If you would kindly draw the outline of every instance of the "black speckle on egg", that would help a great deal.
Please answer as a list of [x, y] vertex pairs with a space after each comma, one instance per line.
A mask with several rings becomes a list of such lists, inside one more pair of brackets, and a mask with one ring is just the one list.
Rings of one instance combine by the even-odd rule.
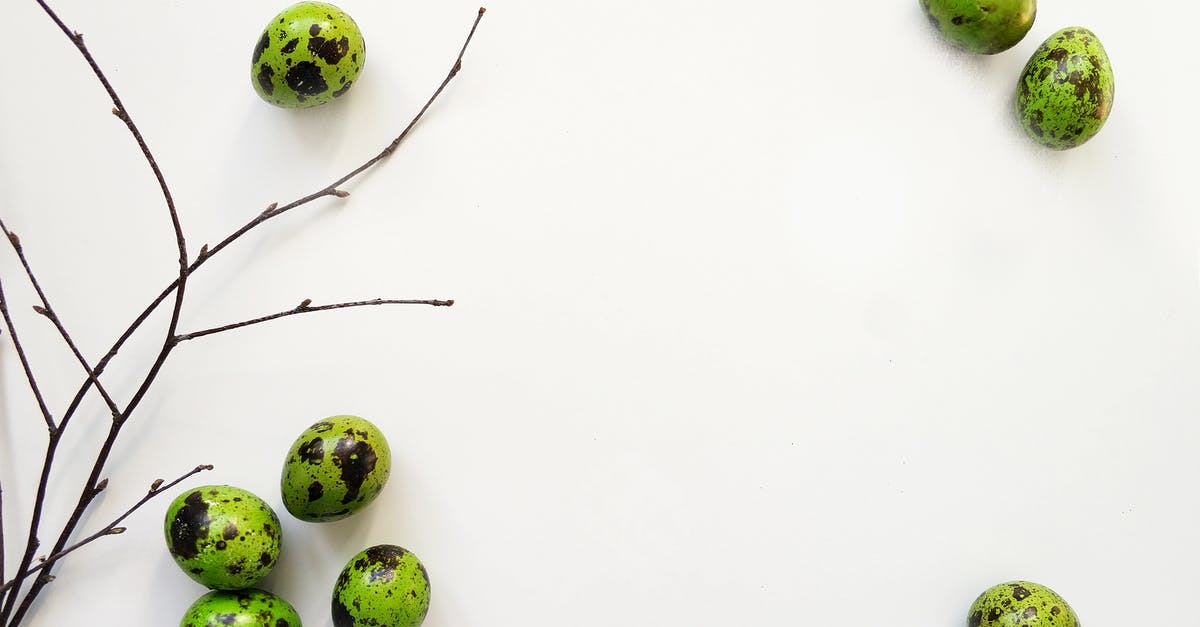
[[262, 64], [257, 75], [257, 79], [261, 87], [268, 96], [274, 93], [274, 86], [272, 79], [275, 73], [273, 69], [267, 64]]
[[180, 509], [171, 523], [170, 532], [172, 553], [177, 556], [190, 559], [199, 554], [198, 542], [208, 534], [208, 530], [211, 519], [208, 515], [208, 506], [200, 492], [196, 491], [186, 497], [184, 507]]
[[268, 34], [265, 30], [258, 44], [255, 48], [253, 54], [252, 63], [257, 63], [270, 44], [270, 39]]
[[375, 467], [377, 456], [371, 445], [352, 436], [340, 438], [333, 453], [333, 463], [339, 467], [341, 479], [348, 489], [341, 501], [344, 505], [353, 502], [358, 496], [361, 487], [367, 476]]
[[339, 598], [335, 595], [332, 602], [332, 616], [335, 627], [353, 627], [355, 624], [355, 619], [346, 606], [341, 602]]
[[298, 452], [301, 459], [313, 465], [319, 465], [322, 461], [324, 457], [323, 442], [323, 438], [317, 437], [301, 446]]
[[289, 88], [296, 92], [296, 100], [304, 101], [304, 96], [315, 96], [329, 90], [329, 84], [325, 82], [325, 77], [320, 76], [320, 68], [311, 61], [301, 61], [289, 68], [283, 79], [287, 81]]

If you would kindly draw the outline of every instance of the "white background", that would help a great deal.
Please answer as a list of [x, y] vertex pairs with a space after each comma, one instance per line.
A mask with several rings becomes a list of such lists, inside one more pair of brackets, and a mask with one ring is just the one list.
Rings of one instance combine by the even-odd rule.
[[[986, 586], [1021, 577], [1055, 587], [1090, 625], [1168, 624], [1190, 615], [1198, 584], [1200, 353], [1196, 183], [1200, 65], [1193, 44], [1200, 8], [1189, 2], [1044, 1], [1032, 31], [1015, 49], [989, 59], [956, 52], [938, 39], [915, 2], [554, 1], [493, 3], [459, 77], [396, 156], [346, 188], [349, 199], [324, 199], [256, 229], [189, 280], [182, 328], [194, 330], [295, 306], [374, 297], [457, 298], [453, 309], [372, 308], [297, 317], [181, 345], [123, 435], [106, 474], [113, 480], [82, 528], [95, 530], [143, 494], [149, 482], [206, 462], [218, 468], [189, 483], [231, 483], [259, 493], [283, 515], [286, 545], [279, 566], [262, 585], [292, 601], [308, 625], [329, 625], [329, 589], [346, 558], [372, 543], [400, 543], [428, 565], [434, 592], [427, 627], [876, 624], [899, 627], [964, 624], [968, 605]], [[287, 2], [58, 0], [53, 6], [85, 37], [150, 142], [176, 195], [192, 255], [267, 207], [318, 189], [375, 153], [401, 129], [443, 76], [475, 13], [477, 3], [341, 1], [367, 35], [369, 58], [362, 80], [336, 105], [300, 112], [264, 105], [249, 86], [249, 56], [263, 26]], [[7, 2], [0, 114], [0, 215], [21, 237], [60, 315], [94, 360], [176, 270], [173, 236], [149, 169], [80, 56], [31, 0]], [[171, 562], [162, 538], [162, 512], [177, 490], [131, 517], [127, 534], [95, 544], [63, 563], [29, 625], [173, 625], [202, 590]], [[1010, 110], [1021, 66], [1044, 38], [1070, 24], [1097, 31], [1116, 68], [1116, 103], [1106, 128], [1082, 149], [1051, 153], [1025, 139]], [[324, 526], [299, 523], [282, 509], [277, 479], [288, 445], [309, 423], [338, 412], [364, 415], [385, 429], [395, 457], [391, 483], [361, 516]], [[34, 487], [45, 435], [6, 334], [0, 337], [0, 465], [12, 571]], [[53, 410], [60, 413], [82, 379], [3, 248], [0, 274]], [[51, 488], [49, 528], [58, 527], [105, 430], [105, 411], [91, 398], [73, 426]], [[105, 375], [110, 390], [127, 399], [156, 350], [167, 320], [158, 316]]]

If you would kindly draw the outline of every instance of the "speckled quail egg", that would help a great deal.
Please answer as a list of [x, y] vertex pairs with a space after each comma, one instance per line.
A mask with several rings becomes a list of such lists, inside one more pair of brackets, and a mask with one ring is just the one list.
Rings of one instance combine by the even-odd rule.
[[332, 4], [307, 1], [295, 4], [285, 9], [268, 23], [253, 51], [251, 69], [252, 84], [261, 98], [269, 103], [286, 108], [304, 108], [327, 103], [344, 95], [358, 78], [365, 63], [365, 42], [357, 24], [348, 15]]
[[212, 591], [201, 597], [189, 607], [179, 627], [302, 627], [301, 619], [294, 608], [281, 598], [268, 592], [256, 589], [247, 589], [235, 591]]
[[995, 54], [1011, 48], [1029, 32], [1036, 15], [1036, 0], [919, 0], [930, 20], [944, 38], [953, 45], [969, 52], [980, 54]]
[[1035, 583], [1023, 581], [1014, 581], [991, 587], [980, 595], [971, 606], [968, 615], [967, 627], [1079, 627], [1079, 621], [1074, 612], [1061, 597], [1048, 587]]
[[1060, 150], [1082, 145], [1098, 133], [1108, 118], [1113, 103], [1114, 87], [1113, 73], [1109, 59], [1097, 36], [1087, 28], [1071, 27], [1060, 30], [1045, 41], [1034, 53], [1023, 70], [1017, 89], [1015, 105], [1018, 118], [1029, 136], [1045, 146]]
[[216, 590], [233, 590], [250, 587], [267, 575], [278, 559], [281, 543], [280, 521], [269, 505], [249, 491], [226, 485], [210, 485], [189, 490], [177, 497], [168, 508], [164, 525], [168, 549], [181, 569], [197, 582]]
[[386, 440], [378, 428], [370, 422], [357, 416], [339, 415], [319, 421], [301, 433], [291, 447], [285, 460], [281, 481], [282, 498], [287, 510], [301, 520], [312, 522], [334, 521], [347, 517], [362, 509], [377, 497], [390, 474], [391, 454]]
[[398, 546], [385, 544], [369, 548], [352, 557], [339, 576], [334, 587], [332, 602], [332, 614], [335, 627], [350, 627], [384, 625], [391, 627], [418, 627], [423, 621], [428, 611], [430, 599], [430, 582], [424, 566], [414, 554]]

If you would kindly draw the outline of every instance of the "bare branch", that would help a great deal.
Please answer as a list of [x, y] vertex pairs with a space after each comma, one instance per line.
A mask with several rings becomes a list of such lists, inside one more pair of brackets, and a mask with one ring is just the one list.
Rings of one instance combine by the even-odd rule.
[[[0, 581], [5, 581], [6, 577], [5, 564], [5, 547], [6, 545], [4, 532], [3, 513], [3, 488], [0, 484]], [[3, 605], [7, 591], [5, 590], [0, 590], [0, 606]]]
[[46, 404], [39, 385], [30, 365], [9, 312], [4, 294], [2, 281], [0, 281], [0, 316], [2, 316], [10, 338], [20, 361], [29, 385], [34, 395], [40, 411], [48, 429], [52, 434], [58, 430], [53, 418]]
[[424, 305], [438, 307], [448, 307], [454, 304], [454, 300], [416, 300], [376, 299], [361, 301], [346, 302], [317, 306], [311, 306], [311, 299], [306, 299], [295, 308], [252, 319], [177, 336], [177, 341], [181, 342], [274, 320], [285, 317], [302, 314], [339, 309], [369, 306], [388, 305]]
[[122, 514], [100, 530], [72, 545], [41, 559], [37, 565], [28, 568], [20, 576], [16, 577], [0, 586], [0, 594], [4, 593], [14, 586], [16, 582], [50, 566], [68, 554], [105, 536], [122, 534], [126, 531], [125, 527], [117, 526], [125, 519], [155, 497], [194, 475], [204, 471], [213, 469], [213, 465], [199, 465], [166, 485], [162, 485], [160, 480], [145, 495]]
[[107, 391], [97, 378], [92, 368], [55, 312], [29, 263], [19, 239], [0, 219], [0, 230], [6, 235], [27, 275], [29, 281], [43, 304], [40, 306], [34, 305], [34, 310], [51, 321], [70, 350], [82, 367], [112, 413], [114, 418], [119, 415], [120, 410]]

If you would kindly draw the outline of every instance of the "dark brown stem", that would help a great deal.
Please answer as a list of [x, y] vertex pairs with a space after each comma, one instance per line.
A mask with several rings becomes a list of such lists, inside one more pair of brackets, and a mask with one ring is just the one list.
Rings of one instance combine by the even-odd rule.
[[28, 360], [11, 317], [4, 294], [2, 281], [0, 284], [0, 315], [3, 319], [13, 345], [23, 369], [29, 385], [34, 395], [48, 430], [52, 434], [58, 431], [53, 418], [46, 404], [42, 393]]
[[316, 306], [311, 306], [311, 301], [306, 299], [298, 306], [292, 309], [239, 322], [190, 333], [180, 334], [176, 339], [181, 342], [219, 333], [258, 324], [289, 316], [339, 309], [369, 306], [388, 305], [425, 305], [437, 307], [445, 307], [454, 305], [454, 300], [419, 300], [377, 299], [347, 302]]
[[[5, 542], [3, 516], [3, 488], [0, 483], [0, 581], [6, 580], [5, 559]], [[0, 590], [0, 607], [4, 602], [8, 589]]]
[[[1, 281], [0, 283], [0, 314], [3, 318], [13, 344], [26, 375], [27, 380], [46, 422], [49, 434], [48, 456], [43, 465], [44, 474], [50, 463], [61, 434], [61, 428], [56, 428], [20, 341], [8, 309]], [[29, 567], [40, 542], [37, 535], [45, 500], [45, 486], [41, 485], [37, 493], [30, 519], [30, 532], [24, 553], [15, 572], [21, 572]], [[14, 606], [19, 589], [6, 596], [0, 609], [0, 625], [4, 625]], [[18, 584], [24, 579], [18, 577]]]
[[35, 307], [35, 311], [44, 316], [52, 322], [68, 347], [81, 365], [92, 383], [100, 394], [114, 417], [118, 416], [120, 411], [115, 402], [95, 375], [94, 371], [78, 348], [72, 337], [60, 320], [50, 303], [29, 263], [19, 238], [0, 219], [0, 229], [7, 238], [17, 255], [30, 282], [42, 303], [42, 307]]
[[[44, 558], [36, 565], [32, 566], [20, 576], [23, 578], [50, 566], [68, 554], [103, 537], [110, 535], [118, 535], [124, 532], [125, 528], [117, 526], [124, 520], [152, 499], [194, 475], [203, 471], [212, 470], [213, 465], [200, 465], [169, 483], [163, 484], [161, 479], [156, 480], [147, 494], [134, 504], [122, 514], [100, 530], [64, 549]], [[0, 587], [0, 595], [7, 591], [14, 586], [16, 578]]]

